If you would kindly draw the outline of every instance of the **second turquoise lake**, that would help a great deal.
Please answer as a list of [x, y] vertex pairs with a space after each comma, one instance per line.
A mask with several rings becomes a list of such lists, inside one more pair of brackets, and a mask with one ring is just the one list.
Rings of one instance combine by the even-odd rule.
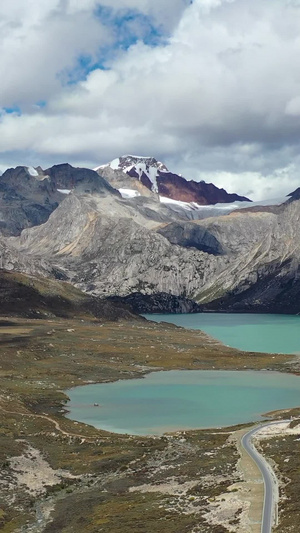
[[300, 316], [290, 315], [257, 314], [223, 313], [198, 313], [196, 314], [154, 314], [144, 315], [147, 319], [159, 322], [163, 321], [172, 323], [190, 329], [200, 329], [229, 346], [247, 351], [274, 353], [300, 354]]

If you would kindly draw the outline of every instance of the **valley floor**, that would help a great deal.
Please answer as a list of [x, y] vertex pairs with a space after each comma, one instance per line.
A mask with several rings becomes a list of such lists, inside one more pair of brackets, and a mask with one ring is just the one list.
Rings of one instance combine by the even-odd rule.
[[[3, 532], [68, 533], [77, 531], [115, 533], [119, 532], [168, 533], [196, 533], [249, 532], [249, 501], [245, 489], [246, 474], [240, 466], [237, 436], [242, 428], [180, 432], [160, 437], [140, 437], [112, 434], [66, 419], [64, 407], [67, 397], [63, 391], [73, 386], [93, 382], [102, 382], [139, 376], [154, 369], [269, 369], [296, 373], [300, 368], [298, 360], [291, 360], [291, 356], [248, 353], [226, 347], [199, 331], [189, 331], [167, 324], [153, 324], [142, 319], [130, 322], [101, 323], [94, 321], [64, 319], [32, 320], [0, 319], [0, 415], [1, 419], [0, 440], [0, 527]], [[280, 532], [295, 531], [300, 519], [300, 505], [297, 500], [300, 461], [295, 442], [295, 435], [274, 435], [261, 442], [264, 453], [276, 464], [281, 483]], [[276, 418], [287, 417], [286, 413], [276, 413]], [[298, 415], [300, 410], [294, 409], [293, 414]], [[256, 483], [259, 493], [262, 484]]]

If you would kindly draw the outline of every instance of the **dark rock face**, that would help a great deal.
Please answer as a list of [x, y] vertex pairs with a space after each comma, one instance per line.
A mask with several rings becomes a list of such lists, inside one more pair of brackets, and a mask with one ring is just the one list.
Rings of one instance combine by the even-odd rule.
[[109, 193], [120, 197], [119, 192], [112, 187], [107, 181], [92, 170], [83, 168], [75, 168], [68, 164], [59, 164], [61, 165], [56, 165], [44, 171], [44, 174], [50, 177], [50, 181], [55, 189], [67, 189], [71, 190], [75, 189], [79, 193], [94, 194]]
[[139, 179], [139, 175], [134, 168], [130, 170], [127, 173], [130, 177], [135, 178], [141, 182], [145, 187], [151, 191], [152, 189], [152, 183], [146, 174], [145, 175], [144, 171]]
[[0, 178], [0, 230], [3, 235], [18, 235], [25, 228], [44, 223], [53, 211], [57, 207], [62, 196], [58, 193], [49, 179], [39, 179], [39, 177], [32, 176], [25, 167], [17, 167], [14, 169], [8, 169]]
[[171, 313], [175, 314], [188, 313], [197, 313], [202, 311], [202, 307], [195, 302], [182, 296], [178, 296], [165, 293], [159, 293], [148, 295], [140, 293], [133, 293], [125, 297], [110, 297], [109, 300], [116, 303], [126, 304], [133, 312], [145, 314], [150, 313]]
[[155, 168], [160, 170], [163, 171], [168, 171], [167, 167], [161, 162], [156, 160], [154, 157], [142, 157], [130, 155], [126, 155], [128, 156], [123, 156], [119, 158], [119, 168], [125, 171], [130, 167], [136, 166], [140, 164], [144, 164], [147, 172], [150, 168]]
[[21, 316], [31, 318], [43, 318], [51, 316], [56, 317], [69, 317], [88, 316], [106, 320], [133, 319], [139, 318], [124, 305], [89, 296], [68, 284], [55, 281], [45, 278], [32, 276], [0, 270], [0, 299], [1, 303], [0, 312], [0, 316]]
[[257, 273], [257, 281], [246, 289], [242, 282], [235, 290], [229, 292], [223, 297], [217, 299], [201, 307], [202, 311], [237, 312], [260, 313], [273, 313], [296, 314], [300, 314], [300, 268], [298, 264], [296, 272], [291, 260], [287, 260], [282, 264], [275, 262], [272, 264], [262, 266]]
[[194, 202], [200, 205], [212, 205], [218, 203], [229, 203], [237, 201], [250, 201], [248, 198], [234, 194], [227, 193], [224, 189], [220, 189], [211, 183], [188, 181], [182, 177], [172, 173], [164, 173], [160, 173], [157, 179], [159, 194], [162, 196], [186, 202]]
[[205, 228], [195, 223], [173, 222], [162, 228], [158, 229], [158, 233], [164, 236], [170, 243], [189, 248], [195, 248], [206, 253], [216, 255], [220, 255], [224, 253], [221, 245], [217, 238]]
[[25, 167], [17, 167], [13, 169], [8, 169], [0, 178], [0, 233], [7, 236], [20, 234], [23, 229], [42, 224], [46, 222], [51, 214], [67, 196], [59, 192], [58, 189], [75, 189], [78, 193], [101, 194], [112, 194], [120, 198], [120, 194], [95, 172], [89, 169], [75, 168], [67, 164], [56, 165], [44, 171], [40, 169], [29, 169]]
[[290, 197], [289, 198], [288, 202], [293, 202], [291, 201], [299, 200], [300, 198], [300, 187], [296, 189], [296, 190], [286, 196]]
[[38, 195], [43, 197], [46, 192], [49, 195], [56, 191], [53, 185], [49, 180], [41, 178], [38, 176], [33, 176], [26, 167], [20, 166], [6, 170], [0, 178], [1, 189], [5, 197], [9, 198], [20, 197], [27, 197], [29, 193]]

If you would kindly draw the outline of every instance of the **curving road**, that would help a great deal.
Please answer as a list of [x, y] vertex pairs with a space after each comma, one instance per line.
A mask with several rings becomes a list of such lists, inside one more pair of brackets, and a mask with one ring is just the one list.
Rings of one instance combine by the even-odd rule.
[[252, 437], [263, 428], [284, 422], [285, 424], [289, 420], [279, 420], [281, 421], [272, 422], [258, 426], [252, 429], [242, 437], [241, 442], [243, 447], [256, 464], [261, 472], [263, 477], [265, 490], [264, 491], [264, 501], [261, 528], [261, 533], [272, 533], [272, 527], [276, 518], [276, 502], [275, 493], [277, 489], [276, 484], [276, 477], [270, 466], [265, 459], [256, 449], [252, 441]]

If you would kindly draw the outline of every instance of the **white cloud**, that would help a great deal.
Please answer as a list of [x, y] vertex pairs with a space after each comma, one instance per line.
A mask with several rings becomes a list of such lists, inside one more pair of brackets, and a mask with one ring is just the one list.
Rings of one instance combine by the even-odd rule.
[[287, 115], [298, 116], [300, 115], [300, 96], [296, 96], [289, 101], [286, 106], [286, 113]]
[[[289, 191], [296, 187], [300, 166], [300, 128], [299, 117], [300, 71], [297, 66], [300, 55], [300, 33], [299, 0], [196, 0], [191, 4], [184, 0], [103, 0], [100, 4], [116, 10], [137, 9], [172, 33], [166, 43], [153, 47], [140, 41], [126, 50], [115, 51], [107, 63], [108, 70], [95, 69], [82, 81], [63, 88], [58, 76], [60, 72], [73, 67], [79, 54], [97, 55], [100, 45], [111, 45], [116, 35], [93, 14], [97, 4], [94, 0], [59, 2], [46, 0], [41, 3], [14, 0], [5, 14], [2, 10], [0, 46], [1, 104], [7, 106], [26, 104], [24, 115], [11, 114], [0, 117], [0, 148], [7, 162], [7, 153], [30, 151], [43, 163], [57, 157], [77, 164], [83, 160], [94, 166], [124, 153], [132, 152], [153, 155], [166, 160], [169, 166], [190, 178], [205, 179], [230, 190], [245, 194], [253, 190], [255, 196]], [[40, 100], [47, 100], [47, 107], [40, 109], [32, 106]]]
[[100, 44], [108, 39], [107, 29], [93, 16], [91, 11], [85, 9], [84, 2], [80, 3], [81, 9], [70, 12], [63, 2], [46, 0], [40, 3], [33, 1], [26, 3], [20, 0], [11, 3], [7, 11], [3, 10], [1, 23], [0, 54], [1, 59], [0, 66], [0, 103], [5, 106], [32, 104], [40, 100], [45, 100], [61, 89], [60, 74], [65, 69], [71, 68], [81, 54], [95, 54]]
[[[114, 10], [115, 12], [129, 10], [135, 10], [144, 14], [150, 17], [160, 26], [170, 29], [174, 26], [184, 9], [190, 2], [190, 0], [116, 0], [101, 0], [101, 5]], [[76, 5], [77, 0], [70, 0]]]
[[222, 172], [204, 173], [199, 176], [207, 182], [212, 182], [219, 187], [223, 187], [226, 182], [227, 192], [235, 192], [256, 201], [260, 201], [266, 199], [272, 199], [283, 198], [293, 190], [298, 187], [299, 183], [298, 172], [293, 164], [287, 167], [278, 169], [273, 173], [265, 175], [258, 172], [244, 172], [240, 173]]

